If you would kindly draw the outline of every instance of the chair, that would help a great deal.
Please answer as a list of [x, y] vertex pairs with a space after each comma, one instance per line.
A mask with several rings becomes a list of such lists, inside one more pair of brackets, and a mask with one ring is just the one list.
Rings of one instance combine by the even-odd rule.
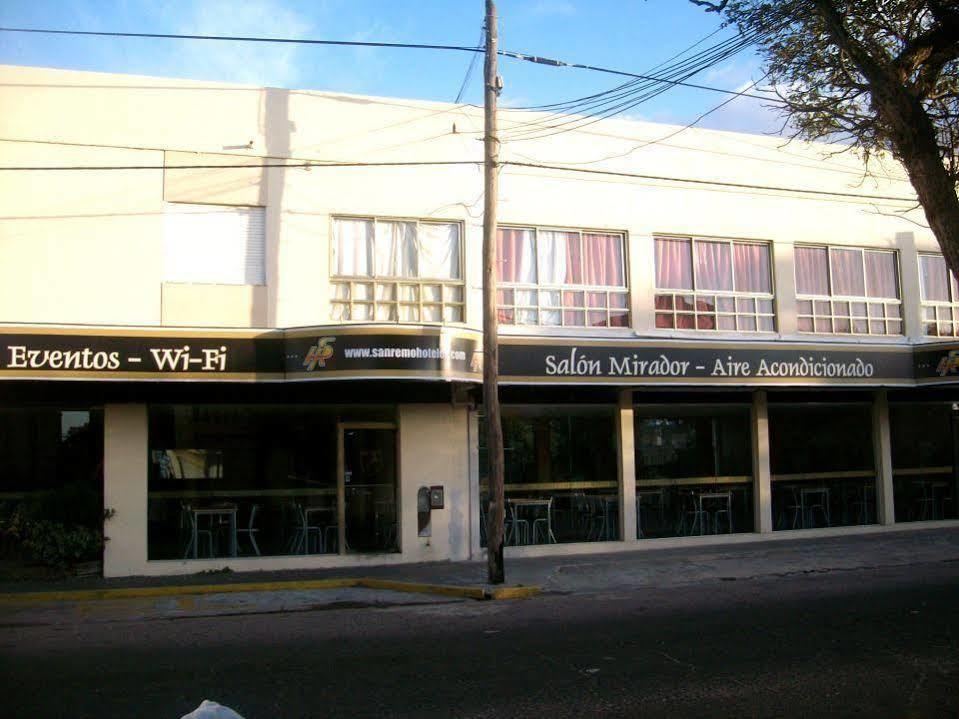
[[206, 539], [209, 551], [207, 556], [212, 559], [215, 555], [213, 532], [209, 529], [199, 529], [197, 522], [197, 517], [193, 510], [193, 506], [184, 502], [181, 506], [181, 520], [185, 517], [187, 521], [188, 539], [184, 555], [184, 559], [188, 559], [192, 551], [193, 558], [197, 559], [199, 554], [197, 546], [202, 539]]
[[875, 494], [875, 485], [871, 484], [866, 484], [861, 489], [857, 489], [852, 496], [850, 505], [856, 518], [856, 523], [862, 525], [870, 524], [874, 515], [874, 511], [873, 507]]
[[[698, 501], [706, 520], [705, 525], [708, 531], [713, 534], [719, 534], [720, 518], [725, 517], [728, 533], [733, 533], [732, 507], [732, 491], [707, 492], [699, 496]], [[708, 505], [713, 505], [714, 509], [707, 509]]]
[[[805, 513], [809, 518], [809, 526], [815, 526], [815, 513], [818, 509], [822, 517], [824, 526], [829, 527], [831, 523], [829, 509], [829, 490], [825, 487], [800, 488], [801, 502], [805, 509]], [[815, 498], [811, 502], [807, 503], [807, 498]], [[804, 517], [804, 527], [806, 526]]]
[[260, 530], [254, 526], [255, 521], [259, 508], [259, 504], [252, 504], [248, 520], [247, 526], [236, 530], [238, 537], [243, 534], [247, 535], [256, 556], [262, 556], [255, 536]]
[[696, 495], [690, 492], [685, 495], [683, 500], [684, 508], [681, 513], [680, 522], [676, 534], [688, 536], [698, 533], [702, 535], [706, 533], [706, 526], [708, 522], [708, 518], [707, 513], [703, 511], [702, 504]]
[[[518, 515], [516, 506], [512, 503], [508, 503], [509, 513], [511, 526], [511, 533], [514, 546], [529, 544], [531, 538], [530, 525], [529, 521], [525, 519], [521, 519]], [[506, 543], [504, 537], [504, 544]]]
[[538, 543], [537, 538], [537, 530], [540, 530], [543, 539], [543, 543], [556, 543], [556, 538], [553, 532], [552, 525], [552, 517], [553, 497], [550, 497], [547, 504], [546, 517], [538, 517], [534, 519], [532, 527], [532, 538], [534, 544]]
[[592, 495], [586, 495], [586, 501], [588, 509], [588, 520], [587, 541], [598, 541], [608, 539], [609, 528], [607, 524], [607, 515], [602, 498]]
[[298, 503], [293, 503], [294, 519], [294, 533], [291, 538], [289, 546], [289, 551], [294, 554], [302, 553], [307, 554], [311, 552], [311, 537], [315, 537], [317, 550], [315, 551], [323, 552], [323, 537], [319, 526], [312, 526], [308, 524], [307, 516], [302, 505]]

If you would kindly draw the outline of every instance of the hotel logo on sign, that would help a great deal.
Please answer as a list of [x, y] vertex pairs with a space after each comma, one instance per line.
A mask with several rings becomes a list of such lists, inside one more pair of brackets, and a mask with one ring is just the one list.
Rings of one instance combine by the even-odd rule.
[[939, 376], [944, 377], [951, 374], [959, 374], [959, 350], [951, 350], [946, 356], [942, 357], [937, 366], [936, 372]]
[[312, 371], [315, 367], [325, 368], [327, 361], [333, 356], [334, 350], [332, 345], [336, 339], [335, 337], [323, 337], [318, 339], [316, 343], [310, 347], [303, 362], [303, 367], [308, 371]]

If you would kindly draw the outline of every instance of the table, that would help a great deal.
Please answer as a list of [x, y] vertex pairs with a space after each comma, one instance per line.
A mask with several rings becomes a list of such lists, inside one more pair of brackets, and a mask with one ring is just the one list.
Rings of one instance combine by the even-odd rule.
[[[950, 483], [942, 480], [918, 479], [913, 481], [921, 488], [922, 496], [918, 501], [918, 511], [914, 512], [919, 520], [933, 520], [945, 518], [945, 502]], [[941, 496], [937, 498], [937, 490], [941, 490]]]
[[[727, 512], [728, 524], [728, 533], [733, 533], [732, 510], [732, 491], [727, 490], [725, 491], [702, 491], [697, 493], [696, 500], [698, 504], [698, 510], [702, 519], [708, 519], [707, 512], [703, 506], [704, 501], [716, 501], [725, 502], [726, 506], [726, 510], [715, 510], [712, 514], [717, 515], [723, 511]], [[718, 520], [714, 518], [714, 530], [711, 534], [718, 534]], [[704, 528], [701, 520], [701, 534], [705, 533]]]
[[[806, 524], [805, 519], [807, 506], [810, 510], [815, 509], [817, 505], [822, 509], [825, 521], [827, 527], [831, 525], [829, 510], [829, 504], [830, 490], [826, 487], [821, 486], [817, 487], [800, 487], [799, 491], [800, 497], [800, 505], [802, 521], [802, 527], [806, 529]], [[817, 496], [820, 501], [818, 505], [813, 502]], [[807, 504], [807, 497], [810, 503]]]
[[514, 545], [518, 545], [518, 523], [521, 521], [526, 522], [530, 527], [530, 544], [535, 535], [532, 530], [537, 518], [533, 517], [533, 522], [531, 525], [528, 520], [522, 520], [518, 518], [517, 513], [520, 508], [546, 508], [547, 534], [548, 543], [556, 543], [556, 539], [552, 527], [552, 498], [531, 498], [511, 498], [506, 501], [513, 507], [512, 517], [513, 529], [513, 541]]
[[192, 515], [191, 524], [192, 533], [190, 546], [188, 546], [186, 554], [189, 555], [191, 547], [194, 559], [198, 559], [198, 541], [199, 523], [201, 517], [209, 517], [211, 524], [211, 551], [212, 545], [213, 519], [219, 517], [226, 517], [229, 525], [229, 556], [237, 557], [237, 515], [238, 507], [234, 504], [223, 504], [221, 505], [212, 505], [200, 507], [190, 506], [186, 508]]
[[659, 524], [663, 524], [663, 518], [665, 499], [665, 488], [642, 490], [636, 489], [636, 508], [637, 538], [644, 538], [642, 526], [642, 509], [644, 504], [649, 504], [649, 502], [644, 502], [644, 499], [650, 499], [655, 500], [659, 516]]
[[618, 506], [619, 496], [607, 494], [598, 496], [602, 503], [603, 521], [600, 534], [600, 538], [604, 540], [610, 540], [612, 537], [612, 529], [614, 525], [613, 518], [613, 512]]
[[[338, 532], [337, 523], [337, 507], [334, 505], [310, 506], [303, 507], [305, 521], [305, 525], [307, 530], [305, 553], [309, 553], [309, 527], [316, 527], [318, 539], [318, 549], [320, 553], [326, 553], [328, 545], [327, 535], [331, 529]], [[315, 525], [311, 523], [311, 515], [318, 515], [321, 517], [328, 516], [329, 520], [325, 524], [321, 524], [319, 519]]]

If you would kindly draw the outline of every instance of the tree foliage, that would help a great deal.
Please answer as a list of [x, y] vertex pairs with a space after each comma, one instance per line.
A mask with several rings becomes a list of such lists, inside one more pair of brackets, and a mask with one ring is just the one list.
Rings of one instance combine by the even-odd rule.
[[904, 165], [952, 270], [959, 275], [959, 200], [955, 194], [959, 176], [959, 3], [949, 0], [689, 0], [721, 15], [726, 22], [755, 38], [765, 58], [769, 81], [779, 95], [787, 122], [803, 138], [846, 142], [865, 156], [886, 150]]

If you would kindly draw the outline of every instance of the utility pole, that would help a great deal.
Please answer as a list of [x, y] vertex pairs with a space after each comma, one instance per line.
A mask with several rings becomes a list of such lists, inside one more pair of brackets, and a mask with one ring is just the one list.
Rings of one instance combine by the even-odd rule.
[[492, 584], [504, 583], [505, 579], [503, 555], [505, 512], [503, 439], [498, 392], [498, 323], [496, 303], [497, 295], [497, 196], [499, 143], [497, 135], [497, 101], [502, 84], [497, 72], [497, 21], [495, 0], [485, 0], [486, 12], [485, 28], [486, 32], [484, 86], [484, 188], [483, 265], [483, 335], [484, 353], [483, 376], [483, 400], [485, 416], [488, 454], [488, 484], [490, 501], [487, 520], [488, 581]]

